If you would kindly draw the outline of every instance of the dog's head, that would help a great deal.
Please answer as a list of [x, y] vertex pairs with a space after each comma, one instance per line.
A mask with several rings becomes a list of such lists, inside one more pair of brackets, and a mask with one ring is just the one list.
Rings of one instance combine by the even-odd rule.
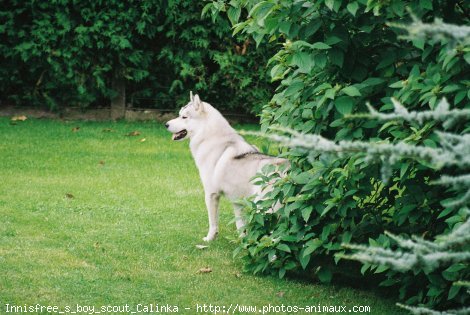
[[179, 111], [179, 116], [176, 118], [169, 121], [165, 125], [166, 127], [173, 135], [172, 139], [176, 141], [182, 140], [187, 138], [191, 136], [194, 131], [199, 119], [204, 115], [205, 109], [205, 104], [202, 102], [197, 94], [193, 96], [192, 92], [190, 92], [190, 102]]

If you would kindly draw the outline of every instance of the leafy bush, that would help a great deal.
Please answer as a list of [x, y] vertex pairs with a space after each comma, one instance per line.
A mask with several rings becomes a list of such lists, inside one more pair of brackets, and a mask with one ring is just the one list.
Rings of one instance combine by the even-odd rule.
[[151, 62], [152, 54], [149, 45], [156, 35], [157, 30], [154, 24], [159, 10], [157, 6], [144, 3], [126, 7], [121, 1], [113, 1], [103, 4], [98, 2], [73, 4], [68, 1], [45, 2], [25, 1], [11, 1], [1, 9], [0, 17], [1, 21], [0, 34], [2, 43], [0, 47], [1, 62], [0, 85], [3, 92], [17, 103], [26, 102], [45, 102], [53, 110], [63, 103], [85, 106], [111, 96], [113, 92], [110, 88], [112, 79], [124, 78], [139, 82], [149, 75], [148, 68]]
[[[398, 142], [434, 148], [439, 140], [434, 130], [442, 124], [438, 121], [429, 121], [422, 125], [414, 121], [390, 121], [382, 123], [368, 119], [350, 119], [348, 115], [366, 110], [366, 102], [381, 105], [378, 112], [387, 112], [393, 108], [392, 96], [398, 99], [409, 110], [434, 109], [442, 96], [449, 99], [453, 108], [469, 107], [468, 76], [470, 53], [468, 44], [457, 43], [451, 38], [444, 36], [427, 40], [423, 37], [410, 40], [398, 40], [402, 31], [386, 22], [410, 22], [407, 7], [423, 21], [432, 21], [436, 15], [456, 24], [468, 24], [464, 2], [418, 1], [395, 0], [387, 2], [361, 0], [346, 2], [340, 0], [310, 1], [267, 1], [233, 0], [222, 6], [220, 0], [213, 6], [227, 12], [242, 8], [248, 12], [245, 19], [234, 21], [234, 33], [248, 33], [261, 47], [265, 40], [280, 43], [278, 51], [269, 61], [271, 78], [281, 83], [270, 103], [264, 107], [262, 118], [263, 131], [274, 126], [288, 127], [298, 132], [319, 134], [337, 141], [359, 140], [393, 144]], [[269, 214], [270, 200], [252, 204], [247, 233], [238, 250], [246, 249], [246, 268], [253, 272], [270, 272], [284, 276], [287, 271], [312, 270], [322, 282], [330, 282], [336, 269], [347, 268], [337, 254], [345, 253], [341, 243], [363, 243], [388, 248], [396, 245], [383, 231], [401, 235], [414, 234], [429, 238], [446, 233], [465, 220], [467, 215], [458, 209], [441, 204], [442, 200], [460, 199], [462, 192], [430, 185], [439, 176], [434, 165], [425, 160], [406, 158], [398, 162], [393, 155], [382, 157], [387, 163], [377, 165], [360, 152], [348, 156], [307, 151], [301, 148], [294, 148], [285, 154], [293, 161], [289, 175], [279, 180], [268, 196], [284, 205], [276, 214]], [[364, 264], [362, 272], [382, 273], [382, 285], [399, 287], [400, 299], [412, 304], [441, 305], [464, 302], [466, 298], [463, 291], [448, 295], [450, 284], [444, 280], [440, 269], [427, 273], [422, 270], [402, 274], [383, 266]], [[460, 122], [446, 127], [449, 132], [462, 133], [469, 124]], [[263, 174], [259, 180], [265, 183], [277, 176]], [[319, 146], [329, 146], [320, 138], [316, 138]]]
[[[443, 175], [433, 183], [447, 186], [458, 192], [455, 199], [441, 201], [448, 210], [454, 208], [465, 221], [454, 225], [452, 229], [436, 237], [436, 241], [429, 241], [420, 236], [413, 235], [410, 239], [384, 232], [399, 249], [395, 250], [376, 245], [368, 246], [343, 243], [342, 247], [355, 250], [353, 255], [336, 254], [336, 258], [344, 258], [361, 261], [366, 267], [371, 265], [385, 269], [389, 268], [403, 274], [426, 274], [430, 281], [431, 292], [438, 292], [451, 299], [461, 293], [457, 304], [466, 305], [470, 297], [470, 289], [465, 294], [465, 287], [470, 287], [470, 235], [468, 231], [470, 227], [470, 212], [468, 206], [470, 202], [470, 178], [468, 171], [470, 164], [469, 152], [470, 142], [468, 131], [461, 135], [436, 131], [438, 138], [438, 147], [417, 146], [400, 141], [396, 143], [353, 141], [344, 140], [336, 143], [318, 135], [311, 135], [285, 130], [293, 136], [289, 137], [277, 135], [262, 135], [280, 142], [285, 146], [306, 148], [315, 154], [320, 152], [332, 154], [340, 157], [355, 152], [363, 152], [366, 158], [372, 162], [383, 159], [385, 180], [388, 178], [390, 163], [405, 157], [433, 165], [436, 171], [444, 172], [450, 168], [457, 172], [455, 176]], [[380, 113], [371, 108], [369, 118], [385, 121], [392, 120], [402, 120], [413, 121], [422, 126], [428, 121], [440, 121], [449, 126], [459, 121], [470, 121], [470, 109], [449, 109], [449, 105], [444, 98], [433, 111], [410, 112], [394, 99], [395, 113]], [[416, 314], [440, 314], [424, 307], [410, 307], [401, 305]], [[458, 310], [447, 311], [441, 314], [467, 314], [470, 308], [465, 307]]]
[[15, 104], [38, 105], [56, 109], [66, 106], [79, 106], [83, 107], [108, 105], [110, 100], [117, 92], [114, 82], [125, 81], [127, 101], [137, 107], [175, 108], [187, 102], [188, 90], [196, 90], [221, 108], [253, 112], [266, 102], [271, 89], [263, 68], [267, 60], [264, 50], [255, 50], [253, 44], [243, 36], [232, 38], [225, 36], [229, 29], [229, 22], [220, 18], [213, 23], [209, 18], [200, 18], [204, 3], [185, 0], [159, 1], [114, 1], [77, 3], [65, 0], [51, 2], [37, 1], [9, 1], [0, 8], [0, 89], [4, 100]]
[[188, 90], [196, 90], [217, 107], [227, 110], [254, 113], [259, 113], [262, 105], [267, 102], [273, 89], [266, 73], [265, 65], [268, 59], [266, 52], [271, 47], [265, 47], [260, 50], [255, 50], [254, 43], [245, 36], [240, 35], [233, 38], [227, 35], [230, 29], [229, 21], [222, 19], [211, 19], [200, 13], [205, 3], [185, 0], [174, 0], [169, 2], [164, 11], [164, 22], [161, 27], [164, 44], [157, 54], [155, 68], [163, 68], [162, 72], [170, 74], [158, 81], [167, 89], [160, 89], [158, 97], [171, 106], [175, 101], [179, 104], [186, 104], [188, 100]]

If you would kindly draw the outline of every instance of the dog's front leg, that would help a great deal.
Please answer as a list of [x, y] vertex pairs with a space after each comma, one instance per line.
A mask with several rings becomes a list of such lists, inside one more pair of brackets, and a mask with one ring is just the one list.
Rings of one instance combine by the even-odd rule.
[[208, 212], [209, 224], [209, 230], [207, 236], [202, 239], [207, 242], [210, 241], [214, 240], [218, 233], [218, 215], [219, 203], [220, 195], [216, 193], [207, 193], [205, 196], [205, 200]]

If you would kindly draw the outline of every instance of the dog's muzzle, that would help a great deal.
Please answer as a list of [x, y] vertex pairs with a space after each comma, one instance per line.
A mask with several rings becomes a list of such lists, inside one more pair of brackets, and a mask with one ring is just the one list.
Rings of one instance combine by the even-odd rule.
[[172, 140], [176, 141], [184, 139], [188, 134], [187, 130], [185, 129], [183, 129], [177, 132], [174, 132], [174, 128], [170, 128], [170, 122], [166, 122], [168, 123], [165, 123], [165, 127], [173, 134], [172, 136]]
[[174, 133], [172, 138], [175, 142], [176, 141], [183, 139], [187, 136], [187, 130], [184, 129], [176, 133]]

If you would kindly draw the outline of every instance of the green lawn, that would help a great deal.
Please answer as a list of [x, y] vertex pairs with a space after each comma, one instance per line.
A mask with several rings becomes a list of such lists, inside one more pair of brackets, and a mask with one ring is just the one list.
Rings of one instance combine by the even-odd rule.
[[[95, 306], [95, 312], [103, 306], [128, 306], [134, 312], [138, 304], [178, 305], [180, 313], [194, 314], [198, 304], [232, 307], [236, 304], [256, 306], [347, 306], [346, 311], [356, 306], [370, 306], [372, 314], [400, 314], [393, 301], [369, 292], [338, 286], [329, 286], [270, 277], [261, 277], [242, 273], [242, 261], [231, 256], [236, 245], [229, 240], [235, 237], [232, 210], [227, 202], [222, 203], [219, 238], [205, 250], [195, 248], [207, 231], [207, 220], [202, 187], [186, 142], [173, 142], [163, 126], [155, 123], [97, 122], [67, 122], [31, 119], [12, 125], [8, 118], [0, 119], [0, 315], [7, 311], [5, 304], [27, 306], [36, 305], [57, 306], [62, 310], [75, 310], [77, 306]], [[200, 268], [211, 267], [212, 273], [197, 273]], [[140, 136], [125, 136], [132, 131], [140, 131]]]

